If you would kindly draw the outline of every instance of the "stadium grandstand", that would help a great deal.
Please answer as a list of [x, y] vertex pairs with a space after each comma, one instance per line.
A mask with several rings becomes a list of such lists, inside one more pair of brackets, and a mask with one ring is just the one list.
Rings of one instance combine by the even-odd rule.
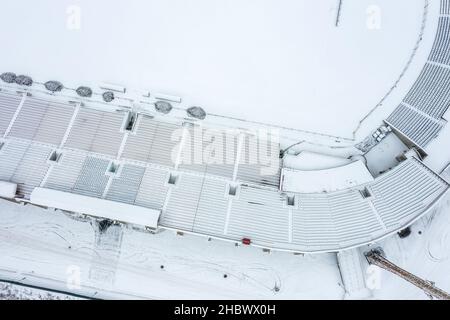
[[423, 150], [440, 132], [447, 122], [443, 117], [450, 105], [450, 20], [449, 11], [450, 1], [446, 0], [442, 0], [438, 28], [434, 44], [426, 64], [418, 79], [402, 102], [386, 120], [386, 123], [405, 137], [410, 146], [414, 146]]
[[[425, 165], [419, 155], [406, 156], [397, 166], [365, 182], [326, 192], [295, 192], [283, 190], [281, 177], [283, 165], [281, 160], [270, 173], [263, 173], [268, 165], [251, 160], [255, 155], [251, 147], [254, 136], [246, 131], [222, 132], [223, 137], [233, 141], [232, 160], [224, 164], [182, 162], [183, 155], [195, 153], [192, 149], [198, 142], [194, 131], [199, 125], [186, 119], [182, 121], [162, 120], [132, 108], [90, 105], [89, 101], [68, 101], [55, 94], [45, 97], [33, 94], [33, 88], [23, 89], [4, 85], [0, 92], [0, 181], [17, 184], [16, 200], [143, 226], [151, 230], [168, 229], [272, 249], [306, 253], [339, 251], [371, 243], [404, 229], [428, 212], [449, 188], [448, 183]], [[430, 56], [419, 77], [407, 95], [385, 122], [410, 148], [423, 150], [436, 137], [447, 122], [444, 118], [450, 103], [450, 0], [442, 0], [438, 30]], [[281, 155], [280, 142], [256, 137], [258, 144], [266, 145], [272, 154]], [[99, 210], [91, 212], [78, 203], [86, 201]], [[172, 138], [175, 131], [181, 132], [179, 141]], [[221, 130], [202, 126], [200, 130]]]

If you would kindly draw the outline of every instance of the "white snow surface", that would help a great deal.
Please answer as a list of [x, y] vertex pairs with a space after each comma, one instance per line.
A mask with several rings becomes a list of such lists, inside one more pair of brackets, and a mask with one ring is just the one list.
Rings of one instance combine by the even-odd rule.
[[283, 191], [303, 193], [313, 193], [332, 192], [351, 188], [372, 182], [374, 179], [369, 171], [363, 161], [359, 160], [346, 165], [329, 169], [315, 170], [298, 170], [287, 168], [282, 168], [281, 179], [281, 190]]
[[[404, 239], [397, 237], [392, 237], [385, 240], [379, 244], [383, 249], [387, 258], [397, 265], [418, 276], [424, 279], [434, 282], [436, 286], [450, 293], [450, 255], [450, 195], [447, 195], [433, 211], [432, 213], [420, 220], [411, 227], [412, 233], [408, 238]], [[386, 271], [382, 270], [381, 272], [380, 289], [372, 291], [374, 299], [430, 299], [425, 293], [411, 284]]]
[[[0, 278], [66, 291], [98, 298], [157, 299], [344, 299], [345, 294], [334, 253], [302, 256], [281, 252], [266, 253], [257, 248], [240, 246], [220, 241], [208, 241], [201, 237], [187, 235], [178, 236], [168, 230], [155, 235], [132, 229], [118, 229], [120, 236], [115, 238], [114, 232], [99, 239], [94, 222], [77, 220], [61, 212], [0, 200]], [[450, 195], [443, 199], [433, 212], [413, 225], [411, 235], [404, 240], [394, 236], [372, 246], [382, 246], [388, 259], [416, 275], [435, 282], [442, 289], [450, 291], [450, 257], [448, 249], [450, 245]], [[429, 299], [423, 292], [401, 279], [381, 270], [380, 287], [371, 291], [371, 299]], [[68, 289], [67, 284], [74, 266], [80, 270], [81, 287]], [[363, 267], [364, 276], [370, 276]]]
[[299, 170], [319, 170], [328, 169], [336, 167], [345, 165], [353, 162], [347, 158], [343, 157], [330, 156], [330, 155], [312, 152], [306, 151], [302, 151], [297, 155], [293, 155], [287, 154], [283, 159], [283, 167], [288, 168]]
[[204, 238], [189, 235], [179, 236], [172, 232], [165, 231], [155, 235], [124, 228], [116, 239], [114, 233], [105, 233], [105, 238], [99, 239], [94, 227], [88, 222], [75, 220], [58, 211], [52, 211], [28, 205], [24, 206], [0, 200], [0, 278], [11, 280], [21, 280], [61, 290], [68, 290], [66, 284], [74, 267], [80, 269], [81, 289], [73, 289], [72, 292], [99, 298], [200, 299], [298, 299], [302, 298], [329, 299], [341, 298], [344, 294], [334, 254], [303, 256], [280, 252], [266, 253], [257, 248], [241, 246], [237, 247], [231, 243], [220, 241], [208, 241]]
[[[361, 118], [375, 106], [397, 81], [411, 56], [419, 38], [424, 10], [425, 0], [344, 0], [340, 25], [335, 27], [338, 0], [287, 0], [282, 2], [274, 0], [196, 0], [192, 1], [174, 0], [93, 1], [45, 0], [31, 3], [27, 0], [4, 1], [0, 15], [0, 35], [5, 46], [1, 52], [0, 70], [29, 74], [37, 81], [58, 80], [70, 89], [82, 85], [98, 85], [103, 82], [118, 83], [128, 87], [182, 96], [187, 105], [200, 105], [209, 113], [346, 137], [350, 137]], [[393, 92], [393, 96], [373, 122], [378, 123], [394, 108], [409, 89], [423, 66], [434, 39], [439, 1], [432, 1], [423, 40], [407, 72]], [[76, 11], [80, 13], [80, 29], [73, 29], [74, 23]]]

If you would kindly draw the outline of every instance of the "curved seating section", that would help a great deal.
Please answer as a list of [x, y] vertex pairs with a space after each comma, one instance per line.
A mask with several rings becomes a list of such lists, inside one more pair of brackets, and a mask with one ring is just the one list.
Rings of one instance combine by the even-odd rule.
[[64, 148], [60, 149], [61, 155], [57, 163], [49, 163], [48, 159], [53, 150], [50, 146], [38, 142], [9, 138], [0, 152], [0, 180], [10, 181], [19, 184], [19, 193], [25, 197], [37, 186], [86, 196], [114, 201], [162, 211], [159, 226], [239, 242], [244, 238], [249, 238], [256, 245], [270, 248], [303, 252], [335, 251], [368, 243], [404, 227], [422, 215], [448, 188], [447, 183], [416, 159], [411, 158], [367, 184], [351, 189], [329, 193], [309, 194], [285, 194], [271, 188], [240, 183], [234, 196], [229, 193], [230, 180], [200, 172], [178, 172], [175, 185], [168, 183], [172, 169], [148, 163], [123, 159], [114, 174], [109, 168], [112, 162], [117, 161], [113, 157], [84, 150]]
[[281, 195], [277, 193], [261, 189], [246, 187], [242, 187], [239, 193], [238, 199], [233, 200], [228, 222], [227, 235], [235, 239], [249, 238], [256, 242], [277, 244], [288, 243], [288, 233], [289, 219], [288, 210], [283, 205], [284, 203]]
[[412, 141], [417, 146], [423, 149], [429, 143], [436, 137], [447, 122], [443, 117], [450, 105], [450, 16], [450, 1], [446, 0], [441, 0], [441, 16], [439, 17], [438, 28], [435, 40], [427, 62], [419, 77], [403, 101], [385, 121]]
[[440, 17], [438, 25], [438, 32], [436, 36], [435, 45], [433, 46], [429, 60], [439, 63], [449, 65], [450, 63], [450, 37], [448, 36], [450, 32], [450, 17]]
[[359, 190], [353, 190], [349, 191], [330, 195], [330, 210], [332, 213], [338, 235], [339, 245], [343, 247], [351, 245], [357, 242], [364, 242], [369, 241], [385, 231], [382, 226], [382, 224], [378, 221], [377, 216], [368, 200], [363, 198]]
[[437, 136], [444, 125], [444, 123], [440, 121], [436, 121], [433, 119], [417, 112], [412, 107], [402, 104], [401, 104], [391, 116], [386, 121], [398, 129], [412, 141], [419, 146], [425, 146]]
[[447, 110], [450, 99], [450, 91], [448, 90], [450, 87], [450, 69], [444, 68], [437, 65], [427, 64], [419, 77], [419, 81], [416, 82], [404, 100], [404, 103], [414, 107], [421, 112], [435, 119], [440, 119]]
[[[395, 171], [387, 173], [379, 179], [371, 187], [374, 197], [373, 204], [387, 228], [399, 228], [406, 223], [413, 217], [418, 215], [430, 206], [442, 192], [442, 187], [446, 185], [443, 181], [439, 182], [435, 180], [436, 176], [433, 172], [417, 161], [408, 161], [399, 165]], [[402, 195], [400, 198], [398, 194]]]

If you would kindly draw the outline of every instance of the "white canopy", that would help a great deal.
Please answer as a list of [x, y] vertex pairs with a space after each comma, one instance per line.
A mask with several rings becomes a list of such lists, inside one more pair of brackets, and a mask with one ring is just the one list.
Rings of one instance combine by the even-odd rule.
[[105, 218], [112, 220], [130, 223], [156, 229], [161, 211], [107, 200], [89, 197], [55, 190], [37, 187], [33, 191], [30, 198], [31, 203], [38, 205], [74, 212]]

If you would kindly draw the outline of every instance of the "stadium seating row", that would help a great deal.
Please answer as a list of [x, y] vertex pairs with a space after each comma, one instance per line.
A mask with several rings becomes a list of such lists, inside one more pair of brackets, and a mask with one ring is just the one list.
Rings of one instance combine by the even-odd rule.
[[437, 34], [430, 55], [426, 64], [417, 80], [402, 102], [385, 121], [388, 124], [406, 137], [417, 147], [424, 149], [431, 141], [437, 137], [442, 128], [446, 125], [447, 121], [444, 117], [450, 105], [450, 17], [448, 16], [450, 11], [450, 1], [446, 0], [441, 0], [441, 15], [439, 18]]

